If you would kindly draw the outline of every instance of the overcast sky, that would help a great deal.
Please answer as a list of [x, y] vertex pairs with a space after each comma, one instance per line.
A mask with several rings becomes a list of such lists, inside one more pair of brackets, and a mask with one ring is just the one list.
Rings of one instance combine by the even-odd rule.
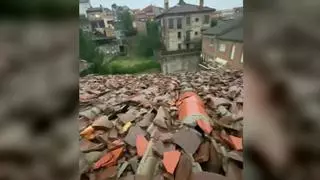
[[[161, 7], [165, 6], [164, 5], [164, 0], [90, 0], [91, 4], [93, 7], [97, 7], [101, 4], [105, 7], [106, 7], [110, 8], [113, 3], [115, 3], [118, 5], [122, 5], [120, 6], [126, 5], [130, 8], [134, 9], [138, 8], [141, 9], [151, 4]], [[219, 10], [222, 9], [226, 9], [235, 7], [239, 7], [243, 5], [243, 0], [204, 0], [205, 5]], [[198, 4], [200, 0], [183, 0], [187, 3], [194, 4]], [[169, 0], [170, 7], [175, 5], [177, 4], [179, 0]]]

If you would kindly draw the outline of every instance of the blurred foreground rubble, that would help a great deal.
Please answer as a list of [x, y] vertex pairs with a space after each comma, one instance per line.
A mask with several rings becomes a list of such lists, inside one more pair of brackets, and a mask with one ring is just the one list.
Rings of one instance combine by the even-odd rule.
[[[81, 173], [81, 179], [100, 180], [109, 180], [122, 179], [127, 180], [142, 179], [194, 180], [201, 179], [221, 179], [238, 180], [242, 179], [243, 160], [242, 151], [243, 91], [242, 72], [229, 72], [204, 72], [169, 75], [165, 76], [160, 74], [105, 76], [88, 76], [80, 79], [80, 102], [79, 125], [81, 155], [79, 164]], [[183, 101], [190, 101], [190, 104], [198, 104], [198, 106], [193, 105], [185, 106]], [[187, 90], [194, 90], [195, 93], [191, 93]]]

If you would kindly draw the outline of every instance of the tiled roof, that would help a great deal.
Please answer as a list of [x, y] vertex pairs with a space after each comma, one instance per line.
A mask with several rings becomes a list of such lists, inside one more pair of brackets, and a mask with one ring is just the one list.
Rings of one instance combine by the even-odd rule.
[[[243, 71], [226, 71], [220, 70], [214, 71], [202, 71], [194, 73], [184, 73], [165, 75], [158, 73], [149, 74], [100, 76], [90, 75], [79, 78], [79, 111], [78, 122], [80, 157], [79, 169], [82, 177], [89, 177], [97, 175], [101, 179], [109, 179], [115, 175], [127, 180], [132, 179], [164, 179], [166, 174], [170, 173], [175, 175], [175, 179], [184, 180], [188, 179], [203, 180], [207, 179], [224, 180], [238, 172], [243, 171], [243, 149], [242, 145], [243, 129], [243, 99], [244, 95], [243, 86]], [[210, 166], [202, 170], [200, 163], [211, 162], [212, 153], [215, 157], [218, 151], [222, 152], [221, 157], [213, 160], [219, 166]], [[146, 168], [150, 170], [144, 173], [147, 178], [136, 176]], [[238, 180], [243, 179], [240, 172], [231, 180]], [[227, 168], [222, 172], [216, 170], [222, 168], [224, 161]], [[147, 157], [155, 160], [149, 161], [143, 161]], [[215, 124], [216, 128], [212, 128], [211, 122]], [[120, 170], [117, 175], [117, 166]]]
[[90, 1], [88, 0], [79, 0], [79, 3], [90, 3]]
[[218, 39], [227, 40], [234, 41], [238, 41], [242, 42], [243, 40], [243, 27], [241, 26], [239, 26], [222, 35], [217, 37]]
[[204, 34], [202, 35], [217, 35], [215, 36], [221, 35], [229, 31], [229, 30], [239, 26], [240, 25], [242, 25], [242, 17], [232, 20], [224, 21], [218, 21], [217, 25], [214, 27], [210, 28], [202, 33]]
[[177, 4], [176, 6], [172, 7], [167, 10], [165, 10], [165, 12], [161, 14], [156, 18], [159, 18], [168, 15], [178, 14], [185, 13], [197, 13], [202, 12], [215, 11], [215, 9], [214, 8], [206, 7], [206, 6], [202, 8], [201, 9], [198, 5], [194, 5], [185, 3], [180, 3], [182, 4]]
[[102, 11], [101, 7], [97, 7], [95, 8], [89, 8], [88, 7], [87, 12], [101, 12]]

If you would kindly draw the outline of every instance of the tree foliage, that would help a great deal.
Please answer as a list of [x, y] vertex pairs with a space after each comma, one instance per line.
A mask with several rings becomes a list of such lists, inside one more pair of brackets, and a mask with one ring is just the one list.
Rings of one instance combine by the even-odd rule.
[[114, 2], [111, 7], [113, 8], [111, 9], [115, 9], [113, 10], [117, 9], [117, 6]]
[[145, 57], [149, 57], [154, 55], [154, 51], [158, 50], [160, 48], [161, 44], [160, 37], [159, 26], [157, 22], [153, 21], [149, 21], [146, 23], [147, 33], [145, 34], [139, 34], [137, 38], [137, 44], [138, 42], [137, 51], [138, 55], [144, 56]]
[[211, 27], [212, 27], [216, 26], [218, 22], [217, 21], [216, 19], [212, 19], [211, 22]]
[[83, 32], [80, 28], [79, 37], [79, 48], [80, 54], [79, 52], [80, 58], [86, 61], [90, 64], [89, 68], [87, 71], [87, 73], [101, 74], [105, 74], [107, 73], [103, 65], [104, 57], [97, 49], [97, 45], [91, 40], [91, 35], [87, 33]]
[[119, 18], [121, 22], [122, 27], [126, 35], [133, 35], [135, 34], [135, 30], [133, 26], [133, 17], [128, 10], [123, 10], [125, 11], [121, 11], [118, 13], [119, 17]]

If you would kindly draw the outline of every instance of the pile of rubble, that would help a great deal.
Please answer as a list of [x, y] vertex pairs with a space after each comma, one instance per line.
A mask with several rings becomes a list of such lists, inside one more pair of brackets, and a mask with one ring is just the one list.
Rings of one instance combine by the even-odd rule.
[[[80, 79], [80, 108], [79, 119], [80, 147], [81, 151], [80, 162], [81, 179], [102, 180], [125, 179], [123, 180], [146, 179], [192, 180], [201, 179], [226, 179], [235, 180], [242, 179], [243, 160], [242, 155], [242, 128], [243, 94], [242, 72], [207, 72], [203, 72], [169, 75], [154, 74], [110, 76], [87, 76]], [[208, 115], [208, 124], [198, 122], [196, 116], [189, 118], [181, 118], [178, 100], [184, 90], [189, 88], [197, 93], [204, 102], [205, 111]]]

